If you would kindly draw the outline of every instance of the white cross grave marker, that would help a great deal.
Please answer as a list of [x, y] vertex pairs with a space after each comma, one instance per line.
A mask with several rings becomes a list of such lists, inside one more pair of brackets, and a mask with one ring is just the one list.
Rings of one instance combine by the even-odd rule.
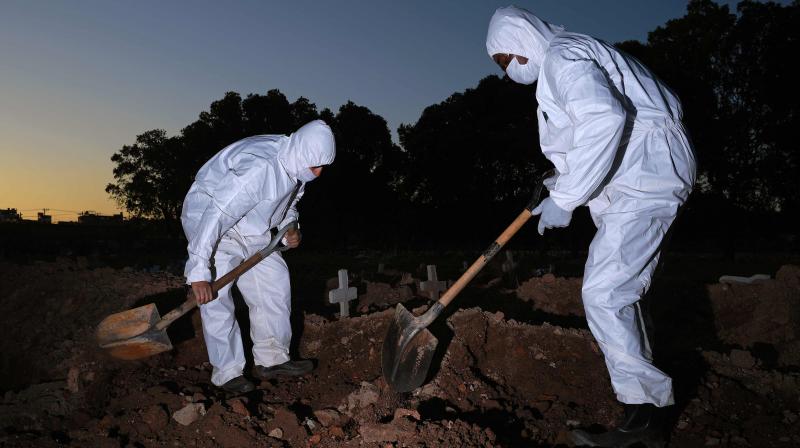
[[514, 259], [512, 251], [506, 251], [505, 254], [506, 260], [502, 264], [502, 272], [508, 273], [514, 270], [518, 266]]
[[440, 281], [439, 282], [435, 265], [427, 265], [427, 270], [428, 280], [420, 282], [420, 288], [422, 291], [429, 292], [432, 300], [438, 300], [441, 292], [447, 289], [445, 281]]
[[340, 318], [349, 317], [349, 301], [353, 300], [357, 298], [357, 287], [349, 287], [348, 271], [345, 268], [338, 271], [339, 288], [329, 291], [329, 299], [330, 303], [339, 303], [340, 307]]
[[516, 270], [518, 263], [514, 259], [512, 251], [506, 251], [505, 256], [506, 260], [501, 265], [503, 273], [504, 280], [507, 286], [515, 288], [519, 287], [519, 282]]

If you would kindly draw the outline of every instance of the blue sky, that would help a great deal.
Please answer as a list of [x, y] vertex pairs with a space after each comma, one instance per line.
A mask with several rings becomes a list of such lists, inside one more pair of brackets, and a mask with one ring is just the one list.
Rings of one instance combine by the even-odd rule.
[[[399, 124], [415, 122], [423, 108], [476, 84], [482, 77], [499, 71], [486, 54], [484, 40], [488, 21], [495, 8], [509, 3], [494, 1], [225, 1], [3, 1], [0, 9], [0, 206], [29, 210], [39, 207], [110, 212], [116, 209], [103, 190], [112, 177], [110, 155], [143, 131], [161, 127], [173, 135], [228, 91], [260, 94], [277, 87], [292, 100], [303, 95], [319, 106], [335, 110], [349, 99], [386, 118], [393, 133]], [[671, 0], [561, 1], [517, 1], [548, 21], [613, 42], [631, 39], [645, 40], [648, 31], [685, 13], [686, 1]]]

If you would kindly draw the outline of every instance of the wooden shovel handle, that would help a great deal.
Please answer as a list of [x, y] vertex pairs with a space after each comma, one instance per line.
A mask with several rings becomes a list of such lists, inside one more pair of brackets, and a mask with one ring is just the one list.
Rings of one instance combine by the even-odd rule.
[[492, 244], [442, 296], [439, 300], [442, 306], [447, 306], [466, 286], [482, 269], [493, 257], [530, 218], [533, 215], [526, 209], [518, 215], [518, 216]]
[[193, 292], [190, 289], [186, 300], [182, 304], [162, 317], [162, 319], [153, 327], [158, 330], [162, 330], [172, 323], [174, 321], [188, 312], [197, 305]]
[[[293, 221], [280, 229], [274, 237], [269, 245], [248, 258], [233, 269], [212, 283], [212, 290], [215, 294], [221, 289], [252, 268], [272, 252], [285, 250], [289, 247], [279, 245], [280, 241], [287, 232], [297, 228], [297, 223]], [[194, 308], [197, 304], [191, 288], [187, 294], [187, 298], [182, 304], [165, 315], [162, 318], [154, 327], [158, 330], [162, 330], [168, 326], [173, 322]]]
[[241, 263], [233, 269], [212, 283], [211, 287], [213, 292], [216, 293], [227, 285], [246, 272], [261, 261], [265, 257], [260, 253], [256, 253]]
[[550, 170], [539, 177], [533, 196], [527, 207], [518, 216], [484, 252], [467, 270], [442, 296], [438, 301], [442, 308], [447, 306], [500, 250], [517, 232], [531, 217], [531, 213], [538, 203], [544, 186], [544, 180], [552, 175], [554, 171]]

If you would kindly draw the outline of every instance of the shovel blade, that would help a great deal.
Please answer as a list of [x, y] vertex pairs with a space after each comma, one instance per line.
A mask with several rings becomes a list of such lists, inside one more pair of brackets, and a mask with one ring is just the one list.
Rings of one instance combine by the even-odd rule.
[[411, 313], [398, 303], [394, 318], [389, 327], [384, 342], [382, 356], [382, 369], [385, 380], [392, 388], [399, 392], [409, 392], [419, 387], [424, 383], [438, 343], [436, 337]]
[[102, 346], [110, 344], [115, 342], [129, 340], [146, 332], [161, 319], [155, 304], [148, 304], [146, 305], [111, 315], [101, 321], [96, 330], [96, 335], [98, 343]]
[[105, 344], [101, 344], [101, 348], [106, 349], [109, 354], [116, 358], [126, 360], [136, 360], [152, 356], [172, 349], [173, 347], [165, 329], [163, 330], [157, 330], [153, 329], [135, 337]]

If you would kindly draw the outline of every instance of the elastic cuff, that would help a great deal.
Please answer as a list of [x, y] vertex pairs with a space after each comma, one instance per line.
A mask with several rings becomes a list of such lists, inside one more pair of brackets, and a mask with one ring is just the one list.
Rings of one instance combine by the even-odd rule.
[[663, 407], [670, 406], [674, 404], [674, 397], [672, 393], [670, 393], [666, 396], [656, 397], [652, 396], [648, 397], [633, 397], [627, 396], [623, 394], [617, 393], [616, 395], [619, 402], [626, 404], [652, 404], [658, 407]]
[[254, 360], [254, 364], [269, 367], [285, 363], [290, 360], [288, 350], [272, 349], [256, 349], [254, 346], [253, 352]]
[[572, 213], [574, 209], [578, 207], [578, 205], [573, 205], [566, 201], [561, 198], [554, 197], [552, 191], [550, 197], [554, 204], [563, 210]]
[[222, 370], [218, 369], [215, 366], [213, 369], [211, 379], [211, 383], [218, 387], [223, 385], [229, 381], [243, 374], [244, 364]]
[[186, 272], [186, 280], [188, 285], [194, 282], [203, 281], [210, 282], [212, 279], [211, 273], [209, 269], [204, 267], [194, 268], [191, 272]]

